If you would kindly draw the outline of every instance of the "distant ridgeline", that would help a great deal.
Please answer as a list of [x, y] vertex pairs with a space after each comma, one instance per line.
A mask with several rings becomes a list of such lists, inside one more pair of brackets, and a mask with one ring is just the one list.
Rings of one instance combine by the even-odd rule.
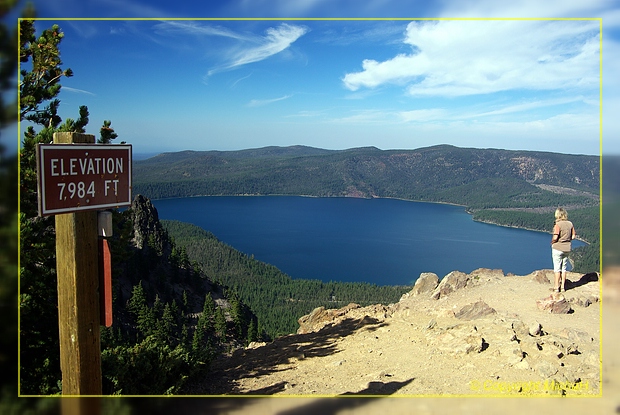
[[153, 199], [205, 195], [301, 195], [325, 197], [381, 197], [464, 205], [476, 220], [503, 225], [551, 232], [554, 208], [564, 205], [569, 211], [569, 215], [578, 225], [578, 236], [591, 244], [575, 253], [577, 268], [590, 271], [599, 269], [599, 204], [600, 168], [599, 157], [545, 152], [463, 148], [446, 145], [439, 145], [415, 150], [380, 150], [373, 147], [334, 151], [301, 146], [265, 148], [223, 152], [219, 151], [165, 153], [149, 159], [133, 162], [133, 191]]

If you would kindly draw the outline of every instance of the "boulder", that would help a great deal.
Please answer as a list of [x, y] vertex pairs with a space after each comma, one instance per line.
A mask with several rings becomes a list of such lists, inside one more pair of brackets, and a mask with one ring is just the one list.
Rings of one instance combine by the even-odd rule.
[[519, 339], [522, 339], [529, 336], [529, 331], [527, 325], [522, 321], [518, 319], [514, 321], [513, 321], [511, 325], [512, 329], [515, 333]]
[[316, 332], [328, 326], [335, 326], [341, 324], [346, 320], [356, 321], [356, 327], [360, 327], [368, 324], [374, 324], [385, 319], [392, 314], [392, 310], [385, 306], [380, 304], [363, 307], [355, 303], [352, 303], [339, 309], [325, 309], [325, 307], [317, 307], [309, 314], [298, 319], [299, 327], [296, 334], [304, 334]]
[[477, 301], [477, 302], [463, 306], [460, 310], [455, 313], [455, 317], [462, 320], [471, 320], [488, 316], [494, 314], [496, 314], [496, 310], [492, 308], [482, 300]]
[[297, 334], [305, 334], [318, 331], [329, 324], [334, 324], [338, 321], [352, 309], [360, 308], [361, 307], [357, 304], [352, 303], [340, 309], [325, 309], [325, 307], [316, 307], [310, 314], [303, 316], [298, 319], [299, 327]]
[[530, 275], [532, 275], [531, 280], [538, 283], [546, 285], [549, 285], [551, 282], [548, 276], [547, 277], [547, 272], [542, 270], [537, 270]]
[[410, 292], [410, 295], [416, 296], [422, 294], [433, 291], [438, 286], [439, 282], [439, 277], [434, 273], [421, 273], [419, 278], [417, 279], [413, 288]]
[[540, 336], [543, 334], [542, 327], [539, 322], [535, 322], [531, 324], [529, 328], [529, 334], [532, 336]]
[[547, 311], [554, 314], [567, 314], [573, 311], [569, 302], [561, 295], [553, 295], [553, 294], [548, 297], [542, 299], [536, 300], [537, 307], [543, 311]]
[[431, 298], [436, 300], [449, 294], [459, 289], [466, 287], [471, 278], [469, 275], [459, 271], [452, 271], [447, 275], [443, 278], [437, 287], [432, 293]]

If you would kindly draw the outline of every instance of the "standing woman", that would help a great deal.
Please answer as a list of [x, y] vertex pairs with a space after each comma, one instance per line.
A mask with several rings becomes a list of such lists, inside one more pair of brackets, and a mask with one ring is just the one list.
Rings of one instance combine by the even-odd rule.
[[575, 238], [575, 230], [573, 224], [568, 219], [568, 215], [565, 209], [559, 207], [555, 212], [555, 224], [553, 230], [553, 234], [551, 242], [552, 248], [552, 254], [555, 276], [554, 292], [565, 291], [566, 271], [568, 260], [568, 255], [571, 249], [571, 240]]

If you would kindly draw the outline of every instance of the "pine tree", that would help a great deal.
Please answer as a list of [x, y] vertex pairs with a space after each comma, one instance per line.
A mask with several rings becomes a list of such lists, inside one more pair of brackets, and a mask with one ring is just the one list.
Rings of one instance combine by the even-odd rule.
[[248, 344], [257, 340], [258, 338], [258, 331], [257, 326], [253, 317], [250, 321], [248, 328], [247, 340], [247, 344]]
[[183, 323], [182, 325], [180, 342], [185, 350], [190, 350], [191, 346], [189, 340], [190, 336], [189, 335], [189, 330], [187, 326], [187, 323]]
[[176, 345], [176, 341], [175, 337], [175, 333], [177, 325], [172, 309], [169, 303], [166, 303], [163, 309], [161, 320], [161, 333], [160, 331], [161, 340], [167, 343], [172, 347]]
[[181, 310], [185, 316], [189, 311], [189, 303], [187, 295], [187, 293], [184, 289], [183, 291], [182, 298], [182, 306]]
[[210, 352], [208, 340], [209, 335], [213, 330], [214, 308], [214, 303], [210, 293], [206, 293], [205, 299], [202, 312], [198, 319], [192, 342], [192, 350], [197, 356], [201, 356], [203, 357]]
[[215, 313], [215, 323], [214, 323], [216, 335], [220, 337], [221, 341], [225, 340], [227, 329], [227, 324], [224, 312], [221, 307], [217, 307]]
[[19, 94], [20, 120], [28, 120], [42, 128], [38, 133], [32, 125], [26, 130], [20, 156], [20, 249], [21, 268], [20, 273], [20, 314], [21, 320], [20, 341], [20, 352], [22, 365], [20, 373], [21, 392], [27, 394], [45, 394], [57, 392], [57, 384], [61, 377], [58, 351], [58, 316], [56, 306], [55, 240], [53, 217], [37, 218], [36, 143], [51, 141], [53, 132], [61, 122], [57, 112], [60, 101], [55, 98], [60, 90], [60, 77], [72, 75], [71, 69], [61, 69], [59, 45], [64, 35], [56, 24], [36, 38], [34, 20], [21, 20], [19, 26], [20, 37], [19, 54], [23, 68], [20, 72]]
[[111, 126], [111, 121], [107, 120], [104, 120], [103, 125], [100, 130], [100, 137], [97, 141], [97, 143], [102, 144], [107, 144], [112, 143], [110, 142], [118, 137], [118, 135]]
[[206, 328], [207, 332], [211, 332], [213, 329], [213, 324], [215, 309], [215, 304], [212, 297], [210, 293], [206, 293], [202, 314], [201, 317]]
[[176, 300], [174, 299], [173, 298], [170, 304], [170, 311], [174, 322], [176, 327], [178, 327], [183, 324], [184, 316], [182, 311], [177, 304]]
[[235, 336], [241, 337], [243, 333], [244, 319], [241, 303], [238, 298], [234, 297], [230, 300], [231, 304], [231, 318], [233, 322]]
[[58, 113], [60, 102], [57, 98], [61, 88], [60, 80], [73, 75], [72, 69], [64, 69], [59, 50], [64, 34], [56, 24], [36, 35], [34, 19], [21, 19], [19, 23], [19, 58], [21, 63], [19, 85], [19, 120], [33, 123], [25, 130], [19, 158], [20, 214], [20, 316], [21, 320], [20, 341], [21, 368], [20, 372], [21, 392], [25, 394], [48, 394], [58, 392], [58, 385], [61, 378], [58, 348], [58, 328], [54, 221], [53, 217], [38, 218], [36, 159], [36, 144], [52, 142], [54, 131], [84, 132], [89, 120], [88, 108], [81, 105], [77, 119], [66, 119], [64, 123]]
[[150, 308], [147, 303], [146, 295], [142, 286], [142, 281], [140, 281], [138, 285], [134, 286], [131, 297], [128, 304], [128, 309], [135, 319], [136, 325], [141, 335], [139, 338], [143, 338], [148, 336], [154, 332], [157, 326], [156, 317], [153, 308]]
[[[21, 70], [20, 95], [20, 119], [24, 119], [43, 126], [58, 125], [60, 121], [57, 112], [60, 101], [54, 98], [59, 94], [61, 86], [59, 82], [62, 77], [70, 77], [74, 74], [71, 69], [62, 70], [59, 45], [64, 36], [58, 25], [54, 25], [50, 28], [43, 31], [37, 39], [35, 33], [34, 20], [20, 20], [20, 62], [25, 63], [32, 59], [32, 71]], [[47, 107], [41, 108], [44, 102], [48, 102]]]
[[185, 269], [189, 269], [191, 268], [191, 264], [186, 250], [185, 246], [182, 246], [180, 251], [179, 258], [179, 264], [181, 268]]
[[164, 305], [161, 300], [158, 293], [155, 295], [155, 299], [152, 308], [154, 316], [159, 320], [161, 317], [164, 309]]

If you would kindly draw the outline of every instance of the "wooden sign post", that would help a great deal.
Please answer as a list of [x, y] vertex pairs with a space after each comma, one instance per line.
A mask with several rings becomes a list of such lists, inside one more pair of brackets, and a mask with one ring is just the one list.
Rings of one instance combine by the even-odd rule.
[[[102, 395], [101, 353], [100, 346], [99, 286], [97, 212], [93, 211], [58, 214], [55, 216], [56, 230], [57, 278], [61, 369], [62, 373], [62, 395]], [[96, 138], [92, 135], [73, 133], [54, 133], [54, 143], [94, 143]]]
[[[54, 134], [54, 144], [38, 144], [37, 149], [39, 216], [55, 215], [56, 231], [56, 256], [60, 353], [60, 360], [62, 375], [62, 394], [68, 396], [99, 396], [102, 392], [101, 354], [100, 347], [100, 323], [108, 327], [112, 324], [110, 251], [106, 240], [102, 240], [101, 263], [99, 253], [98, 210], [131, 205], [131, 145], [95, 145], [94, 135], [64, 132]], [[103, 236], [111, 236], [111, 215], [101, 215], [106, 224]], [[100, 286], [100, 263], [102, 271], [102, 282]], [[100, 314], [100, 302], [104, 306]]]

